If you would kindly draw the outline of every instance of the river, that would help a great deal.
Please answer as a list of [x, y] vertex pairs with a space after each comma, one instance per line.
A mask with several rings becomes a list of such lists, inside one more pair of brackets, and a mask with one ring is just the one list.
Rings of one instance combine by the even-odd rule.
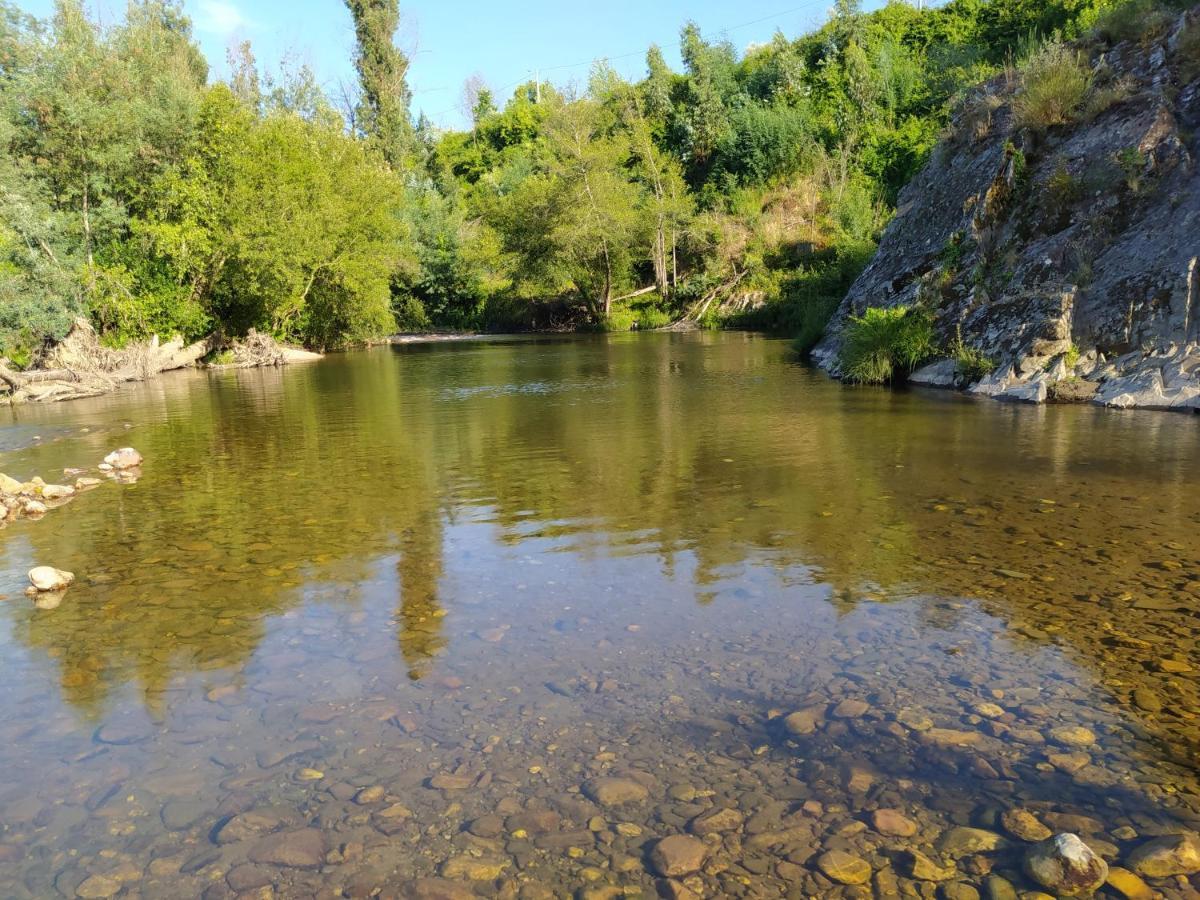
[[[1002, 814], [1021, 809], [1052, 831], [1074, 831], [1117, 866], [1150, 837], [1198, 827], [1199, 787], [1200, 439], [1191, 416], [1008, 405], [945, 393], [846, 388], [793, 361], [785, 342], [740, 332], [507, 339], [378, 348], [282, 369], [176, 374], [88, 401], [2, 412], [0, 472], [55, 481], [127, 444], [146, 456], [136, 483], [106, 482], [37, 521], [18, 519], [0, 534], [0, 895], [5, 897], [462, 896], [750, 896], [934, 896], [934, 881], [913, 877], [913, 848], [942, 868], [942, 895], [1037, 887], [1019, 870], [1024, 843]], [[26, 570], [44, 563], [79, 577], [56, 609], [39, 609], [23, 594]], [[655, 842], [675, 834], [699, 834], [676, 849], [694, 860], [662, 859]], [[1154, 881], [1165, 897], [1196, 896], [1183, 878]], [[856, 861], [841, 884], [830, 850]]]

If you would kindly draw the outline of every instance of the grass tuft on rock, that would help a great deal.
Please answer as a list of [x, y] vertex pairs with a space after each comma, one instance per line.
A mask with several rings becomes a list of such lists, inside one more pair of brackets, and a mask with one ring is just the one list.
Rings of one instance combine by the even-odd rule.
[[1040, 48], [1030, 56], [1024, 65], [1022, 83], [1013, 104], [1014, 121], [1018, 127], [1039, 131], [1071, 122], [1078, 114], [1087, 95], [1091, 79], [1091, 73], [1082, 60], [1078, 52], [1059, 43], [1049, 43]]
[[839, 366], [847, 381], [865, 384], [888, 383], [905, 376], [938, 353], [931, 318], [928, 312], [920, 308], [900, 307], [888, 309], [871, 307], [860, 317], [852, 317], [844, 332], [842, 348], [839, 355]]

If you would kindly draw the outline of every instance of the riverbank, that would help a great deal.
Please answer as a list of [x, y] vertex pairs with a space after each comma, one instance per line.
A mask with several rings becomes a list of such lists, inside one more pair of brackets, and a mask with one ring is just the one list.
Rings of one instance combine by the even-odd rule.
[[164, 373], [189, 368], [225, 369], [284, 365], [321, 359], [323, 354], [281, 344], [268, 335], [251, 330], [245, 337], [231, 340], [218, 333], [188, 345], [178, 335], [162, 343], [157, 335], [145, 342], [132, 343], [120, 348], [104, 347], [88, 320], [79, 317], [63, 340], [46, 348], [32, 367], [17, 372], [0, 359], [0, 395], [11, 405], [35, 402], [55, 402], [100, 396], [113, 391], [123, 384], [148, 380]]

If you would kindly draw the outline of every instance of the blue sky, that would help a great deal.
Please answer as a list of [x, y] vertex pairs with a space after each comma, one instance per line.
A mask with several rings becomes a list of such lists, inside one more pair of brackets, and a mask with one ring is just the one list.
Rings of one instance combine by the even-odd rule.
[[[679, 27], [693, 18], [707, 37], [727, 36], [740, 51], [752, 43], [768, 41], [777, 28], [792, 37], [824, 21], [833, 0], [741, 0], [735, 3], [712, 0], [615, 0], [586, 4], [534, 0], [522, 3], [483, 2], [457, 3], [434, 0], [401, 1], [402, 24], [399, 44], [413, 55], [410, 73], [414, 115], [423, 110], [438, 125], [457, 128], [465, 122], [460, 108], [463, 81], [480, 74], [501, 100], [509, 96], [513, 87], [540, 69], [543, 78], [559, 83], [585, 80], [592, 60], [606, 57], [625, 76], [640, 76], [644, 70], [644, 52], [650, 43], [658, 43], [676, 68]], [[231, 42], [250, 40], [261, 63], [271, 70], [284, 58], [309, 64], [328, 91], [335, 92], [340, 80], [353, 80], [353, 34], [350, 16], [341, 0], [185, 0], [197, 37], [218, 78], [226, 74], [225, 53]], [[110, 24], [124, 7], [124, 0], [86, 0], [89, 10]], [[30, 13], [43, 17], [51, 12], [53, 0], [16, 0]]]

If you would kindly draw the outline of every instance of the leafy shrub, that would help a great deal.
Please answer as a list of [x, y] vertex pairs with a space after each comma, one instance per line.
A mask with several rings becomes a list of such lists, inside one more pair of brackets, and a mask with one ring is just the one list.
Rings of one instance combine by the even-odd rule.
[[1020, 127], [1035, 130], [1042, 130], [1071, 122], [1079, 111], [1087, 94], [1091, 76], [1077, 52], [1059, 43], [1050, 43], [1035, 51], [1025, 64], [1022, 84], [1013, 103], [1014, 121]]
[[930, 315], [923, 309], [906, 307], [884, 308], [871, 307], [860, 317], [852, 317], [843, 335], [843, 344], [839, 357], [839, 366], [847, 380], [858, 383], [871, 384], [887, 383], [906, 375], [934, 355], [937, 349]]

